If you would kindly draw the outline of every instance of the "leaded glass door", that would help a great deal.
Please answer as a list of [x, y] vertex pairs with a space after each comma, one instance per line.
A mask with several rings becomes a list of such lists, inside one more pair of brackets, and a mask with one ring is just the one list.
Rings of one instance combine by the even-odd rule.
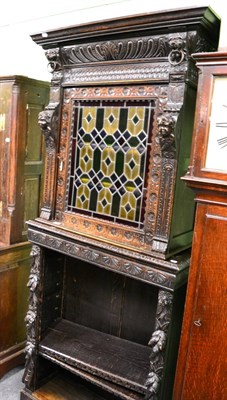
[[[119, 243], [126, 238], [130, 241], [130, 246], [137, 247], [145, 244], [144, 238], [146, 227], [146, 216], [148, 212], [149, 182], [149, 172], [151, 168], [151, 158], [158, 103], [154, 88], [147, 87], [145, 96], [139, 96], [140, 86], [135, 89], [115, 88], [65, 89], [63, 114], [60, 141], [59, 164], [56, 209], [56, 218], [66, 227], [97, 237]], [[133, 91], [134, 95], [127, 95]], [[117, 91], [119, 97], [115, 97]], [[84, 96], [85, 90], [88, 95]]]
[[114, 222], [132, 223], [139, 228], [143, 227], [144, 211], [144, 205], [146, 194], [145, 180], [150, 150], [151, 138], [151, 132], [154, 110], [153, 100], [144, 102], [138, 101], [93, 101], [88, 102], [82, 101], [74, 101], [72, 117], [73, 126], [69, 149], [71, 155], [70, 170], [68, 177], [69, 190], [66, 200], [66, 209], [70, 212], [84, 212], [93, 217], [104, 217]]

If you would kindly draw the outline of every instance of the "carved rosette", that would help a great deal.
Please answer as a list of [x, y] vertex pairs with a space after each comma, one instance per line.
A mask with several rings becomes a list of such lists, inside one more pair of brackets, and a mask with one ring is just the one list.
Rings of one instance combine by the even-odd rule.
[[25, 349], [26, 357], [25, 369], [23, 377], [23, 381], [29, 390], [33, 386], [34, 376], [34, 370], [35, 360], [37, 352], [37, 346], [36, 337], [38, 326], [38, 309], [40, 301], [40, 295], [41, 291], [40, 287], [41, 261], [41, 249], [38, 245], [33, 245], [31, 250], [32, 264], [28, 282], [27, 286], [29, 287], [29, 307], [25, 319], [27, 331], [27, 341]]
[[165, 352], [167, 340], [167, 333], [171, 318], [172, 305], [173, 295], [167, 291], [161, 290], [159, 292], [157, 310], [156, 314], [156, 318], [155, 329], [150, 340], [148, 344], [152, 349], [150, 357], [150, 371], [146, 383], [147, 388], [147, 392], [145, 398], [147, 400], [156, 400], [160, 388], [163, 372], [165, 356]]

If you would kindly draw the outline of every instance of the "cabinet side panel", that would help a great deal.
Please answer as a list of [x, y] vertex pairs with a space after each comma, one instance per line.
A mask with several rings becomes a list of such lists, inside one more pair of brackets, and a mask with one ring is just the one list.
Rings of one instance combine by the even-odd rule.
[[170, 251], [176, 251], [181, 248], [189, 247], [191, 245], [194, 222], [195, 204], [193, 191], [185, 185], [185, 184], [180, 178], [186, 174], [189, 163], [194, 119], [195, 102], [196, 98], [196, 89], [186, 84], [186, 90], [184, 106], [180, 113], [178, 121], [176, 136], [177, 141], [178, 132], [181, 131], [179, 134], [180, 138], [178, 143], [180, 149], [176, 181], [174, 200], [174, 205], [172, 219], [171, 234]]

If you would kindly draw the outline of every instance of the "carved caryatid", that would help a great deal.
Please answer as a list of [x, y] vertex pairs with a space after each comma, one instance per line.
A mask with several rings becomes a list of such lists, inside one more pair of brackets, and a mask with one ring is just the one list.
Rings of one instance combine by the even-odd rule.
[[56, 144], [57, 131], [58, 121], [58, 112], [57, 108], [52, 109], [48, 108], [44, 109], [46, 110], [40, 112], [38, 118], [38, 123], [42, 130], [45, 140], [47, 152], [51, 152], [55, 150]]
[[40, 216], [45, 219], [50, 219], [52, 215], [53, 210], [54, 196], [54, 182], [56, 170], [56, 153], [58, 137], [59, 121], [59, 108], [57, 107], [52, 108], [48, 106], [45, 110], [39, 113], [38, 122], [42, 130], [45, 139], [47, 156], [46, 154], [45, 164], [46, 176], [44, 185], [43, 194], [43, 205]]
[[38, 308], [40, 300], [40, 294], [41, 254], [41, 250], [39, 246], [33, 244], [31, 252], [32, 260], [32, 264], [28, 282], [27, 286], [29, 287], [29, 308], [25, 318], [26, 325], [27, 331], [27, 341], [25, 349], [26, 358], [25, 369], [23, 377], [23, 381], [28, 388], [30, 389], [33, 381], [35, 360], [37, 349], [37, 344], [36, 340], [37, 328]]
[[175, 135], [175, 131], [176, 119], [172, 114], [168, 113], [164, 114], [166, 113], [163, 114], [157, 118], [158, 132], [158, 138], [162, 155], [163, 159], [164, 158], [172, 159], [176, 157], [176, 150]]
[[169, 325], [171, 320], [171, 316], [173, 295], [167, 291], [161, 290], [159, 292], [157, 309], [156, 318], [155, 329], [149, 342], [148, 345], [151, 346], [150, 365], [150, 371], [146, 382], [147, 390], [145, 400], [156, 400], [160, 388], [163, 372], [165, 357], [165, 352], [167, 340], [167, 334]]

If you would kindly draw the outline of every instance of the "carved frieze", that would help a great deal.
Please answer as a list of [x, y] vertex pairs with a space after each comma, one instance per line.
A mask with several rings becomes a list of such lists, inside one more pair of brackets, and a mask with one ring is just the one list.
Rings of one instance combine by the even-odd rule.
[[175, 280], [176, 278], [174, 274], [158, 270], [154, 267], [142, 264], [135, 261], [130, 261], [122, 256], [112, 255], [108, 255], [104, 250], [100, 250], [89, 248], [84, 244], [78, 243], [74, 243], [68, 240], [61, 238], [57, 238], [53, 235], [34, 231], [30, 229], [29, 232], [29, 238], [32, 242], [48, 248], [55, 249], [61, 253], [99, 265], [113, 271], [127, 275], [146, 282], [151, 283], [159, 287], [173, 290], [175, 285]]
[[138, 59], [161, 57], [167, 57], [170, 49], [169, 46], [169, 37], [168, 36], [159, 36], [114, 40], [103, 42], [86, 44], [67, 47], [63, 47], [61, 50], [62, 59], [64, 64], [75, 64], [115, 60]]
[[63, 76], [63, 85], [75, 84], [80, 85], [86, 83], [113, 82], [125, 82], [133, 80], [136, 81], [142, 81], [146, 80], [153, 81], [168, 81], [169, 75], [169, 65], [166, 61], [161, 63], [150, 63], [148, 64], [144, 63], [133, 65], [134, 64], [124, 65], [120, 65], [118, 64], [106, 66], [103, 65], [80, 68], [79, 67], [65, 70]]

